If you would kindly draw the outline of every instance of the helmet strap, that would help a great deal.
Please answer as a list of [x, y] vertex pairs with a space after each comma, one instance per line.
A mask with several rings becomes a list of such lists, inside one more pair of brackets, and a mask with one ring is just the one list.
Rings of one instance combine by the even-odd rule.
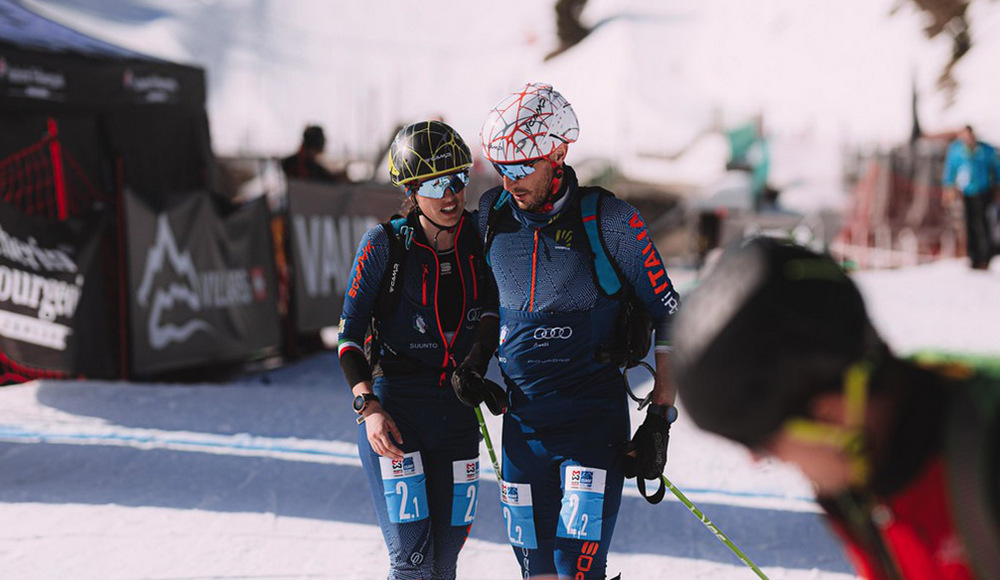
[[561, 163], [558, 163], [549, 158], [545, 159], [549, 161], [553, 170], [553, 177], [550, 186], [550, 190], [546, 201], [541, 212], [546, 213], [553, 210], [555, 202], [559, 200], [559, 195], [563, 174], [563, 167]]
[[420, 209], [419, 204], [415, 204], [415, 211], [418, 217], [422, 216], [436, 228], [437, 230], [432, 241], [432, 244], [435, 250], [438, 251], [437, 241], [439, 235], [443, 232], [451, 233], [458, 227], [458, 223], [450, 227], [439, 224], [433, 220]]

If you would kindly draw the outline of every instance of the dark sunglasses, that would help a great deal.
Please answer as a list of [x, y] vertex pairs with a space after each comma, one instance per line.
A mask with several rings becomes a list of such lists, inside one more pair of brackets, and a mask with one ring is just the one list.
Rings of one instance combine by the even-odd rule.
[[497, 173], [513, 181], [519, 180], [531, 174], [536, 170], [534, 166], [540, 159], [535, 159], [521, 163], [499, 163], [493, 162], [492, 164]]
[[440, 199], [444, 197], [449, 190], [456, 194], [464, 189], [470, 181], [469, 172], [466, 170], [457, 173], [439, 176], [425, 180], [416, 184], [408, 184], [406, 187], [407, 192], [413, 194], [432, 199]]

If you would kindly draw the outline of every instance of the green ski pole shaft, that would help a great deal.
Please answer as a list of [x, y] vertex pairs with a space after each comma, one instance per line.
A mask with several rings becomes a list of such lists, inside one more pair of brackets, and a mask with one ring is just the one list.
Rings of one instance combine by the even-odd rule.
[[663, 474], [662, 479], [665, 485], [689, 510], [698, 519], [745, 564], [755, 572], [757, 576], [763, 580], [768, 580], [768, 578], [721, 530], [711, 522], [707, 516], [696, 506]]
[[494, 451], [491, 440], [485, 421], [483, 414], [480, 407], [476, 406], [474, 409], [479, 423], [480, 429], [484, 439], [494, 469], [499, 483], [502, 479], [501, 470]]

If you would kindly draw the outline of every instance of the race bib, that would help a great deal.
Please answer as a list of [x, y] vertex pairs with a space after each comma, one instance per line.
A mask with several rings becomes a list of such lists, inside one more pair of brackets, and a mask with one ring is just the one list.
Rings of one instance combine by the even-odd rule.
[[533, 519], [533, 513], [530, 484], [520, 484], [501, 482], [501, 499], [503, 516], [505, 521], [509, 541], [513, 546], [531, 549], [537, 549], [537, 543]]
[[479, 472], [479, 460], [475, 459], [453, 461], [453, 494], [451, 526], [466, 526], [471, 524], [475, 518], [478, 502]]
[[601, 537], [603, 504], [606, 474], [606, 470], [575, 465], [566, 467], [564, 488], [557, 533], [557, 537], [599, 541]]
[[398, 460], [380, 456], [379, 460], [384, 494], [387, 506], [389, 519], [393, 523], [407, 523], [421, 520], [428, 517], [428, 506], [426, 490], [426, 482], [420, 452], [412, 452], [404, 455], [403, 459]]

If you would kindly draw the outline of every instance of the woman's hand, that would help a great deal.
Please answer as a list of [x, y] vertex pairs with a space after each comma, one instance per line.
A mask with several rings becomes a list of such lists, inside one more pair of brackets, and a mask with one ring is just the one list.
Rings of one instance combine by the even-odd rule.
[[399, 460], [403, 459], [404, 453], [397, 445], [403, 443], [401, 434], [392, 418], [381, 406], [378, 402], [373, 401], [368, 405], [372, 408], [364, 413], [367, 436], [368, 440], [375, 452], [382, 456]]

